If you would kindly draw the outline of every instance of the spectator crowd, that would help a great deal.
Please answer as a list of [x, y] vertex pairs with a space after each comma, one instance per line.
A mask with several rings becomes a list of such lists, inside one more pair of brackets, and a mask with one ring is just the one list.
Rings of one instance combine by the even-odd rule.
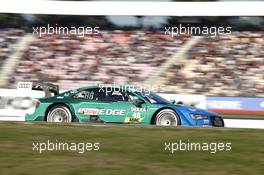
[[[19, 61], [13, 76], [10, 79], [8, 87], [15, 87], [17, 82], [22, 81], [47, 81], [55, 83], [59, 85], [61, 89], [69, 89], [101, 83], [113, 83], [120, 84], [143, 83], [157, 71], [164, 62], [171, 58], [184, 43], [190, 39], [190, 36], [184, 36], [173, 38], [163, 34], [145, 31], [123, 31], [102, 31], [100, 35], [91, 35], [83, 37], [71, 36], [60, 36], [56, 35], [40, 37], [34, 36], [32, 40]], [[264, 96], [264, 32], [233, 32], [231, 35], [221, 36], [215, 38], [205, 37], [188, 52], [184, 58], [177, 62], [177, 66], [171, 66], [161, 78], [167, 92], [192, 94], [196, 94], [230, 96]], [[22, 30], [12, 30], [0, 31], [0, 65], [8, 56], [12, 51], [10, 44], [15, 43], [17, 39], [23, 34]]]
[[205, 38], [190, 51], [186, 59], [182, 63], [181, 69], [171, 69], [168, 74], [168, 77], [165, 78], [168, 86], [170, 86], [169, 90], [174, 92], [183, 93], [214, 95], [243, 96], [264, 96], [264, 32], [233, 32], [232, 35], [223, 36], [216, 38]]
[[150, 32], [138, 31], [129, 32], [119, 31], [104, 31], [99, 35], [85, 36], [85, 38], [73, 36], [55, 36], [35, 37], [23, 55], [15, 72], [15, 75], [10, 84], [14, 84], [15, 82], [29, 80], [34, 81], [43, 80], [58, 83], [62, 89], [68, 89], [100, 83], [130, 84], [134, 82], [140, 82], [144, 81], [165, 61], [188, 39], [184, 36], [176, 40], [165, 35]]
[[0, 67], [12, 52], [13, 50], [13, 48], [11, 46], [16, 43], [18, 39], [22, 36], [23, 32], [23, 30], [18, 29], [14, 29], [10, 28], [12, 29], [0, 29]]

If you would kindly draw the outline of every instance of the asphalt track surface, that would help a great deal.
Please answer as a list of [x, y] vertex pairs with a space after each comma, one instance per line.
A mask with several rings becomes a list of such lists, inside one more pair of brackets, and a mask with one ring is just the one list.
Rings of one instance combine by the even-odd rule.
[[[230, 128], [251, 128], [260, 129], [264, 129], [264, 119], [249, 119], [250, 117], [246, 118], [248, 119], [227, 119], [229, 118], [224, 119], [225, 125], [225, 127]], [[25, 118], [23, 117], [18, 117], [4, 116], [0, 116], [0, 121], [25, 121]]]

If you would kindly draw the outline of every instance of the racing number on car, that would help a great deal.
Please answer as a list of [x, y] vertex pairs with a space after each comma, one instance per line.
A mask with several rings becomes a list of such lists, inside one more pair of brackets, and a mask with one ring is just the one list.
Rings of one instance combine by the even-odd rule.
[[141, 116], [141, 115], [138, 111], [137, 113], [133, 113], [132, 116], [135, 118], [140, 118]]

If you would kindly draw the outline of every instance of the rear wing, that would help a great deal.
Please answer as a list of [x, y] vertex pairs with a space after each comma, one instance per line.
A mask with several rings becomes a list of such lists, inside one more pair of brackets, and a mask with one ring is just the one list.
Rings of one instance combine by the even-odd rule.
[[44, 91], [45, 95], [45, 97], [51, 97], [52, 95], [53, 92], [54, 94], [55, 95], [59, 94], [59, 86], [57, 85], [51, 84], [53, 83], [37, 82], [18, 82], [17, 87], [19, 89], [26, 89], [35, 90]]

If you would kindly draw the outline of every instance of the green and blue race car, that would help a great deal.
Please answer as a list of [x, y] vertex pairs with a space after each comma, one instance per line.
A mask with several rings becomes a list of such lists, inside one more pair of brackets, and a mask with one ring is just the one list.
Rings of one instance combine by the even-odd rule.
[[[39, 83], [34, 85], [33, 89], [45, 91], [45, 98], [36, 99], [34, 114], [26, 114], [26, 121], [64, 122], [68, 123], [72, 122], [91, 123], [117, 123], [148, 124], [168, 126], [210, 126], [223, 127], [224, 123], [223, 119], [219, 114], [213, 113], [200, 109], [181, 105], [177, 105], [168, 101], [155, 93], [150, 91], [145, 91], [141, 89], [132, 88], [129, 86], [122, 86], [100, 85], [80, 88], [61, 93], [58, 93], [58, 87], [54, 85], [46, 83]], [[54, 92], [54, 96], [50, 95]]]

